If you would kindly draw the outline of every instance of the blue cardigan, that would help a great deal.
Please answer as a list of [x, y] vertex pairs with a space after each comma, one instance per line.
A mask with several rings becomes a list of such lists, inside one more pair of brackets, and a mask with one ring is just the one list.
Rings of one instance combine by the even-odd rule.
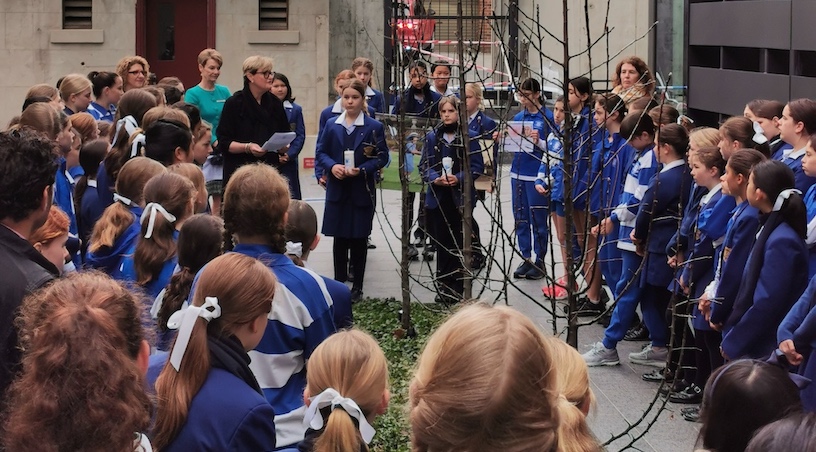
[[[816, 308], [816, 278], [812, 278], [805, 291], [782, 321], [777, 332], [777, 344], [787, 340], [792, 340], [798, 353], [804, 357], [804, 361], [799, 367], [798, 373], [816, 382]], [[816, 384], [812, 384], [800, 392], [805, 411], [816, 412]]]

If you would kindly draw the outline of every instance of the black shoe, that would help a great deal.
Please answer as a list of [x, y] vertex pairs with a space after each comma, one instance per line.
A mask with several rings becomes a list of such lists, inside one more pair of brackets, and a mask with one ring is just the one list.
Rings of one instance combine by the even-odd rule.
[[683, 418], [687, 421], [692, 422], [699, 422], [700, 416], [700, 409], [699, 405], [694, 407], [689, 407], [681, 409], [681, 414]]
[[417, 248], [423, 248], [425, 245], [425, 238], [423, 237], [415, 237], [416, 240], [415, 241], [413, 245]]
[[358, 288], [352, 288], [351, 293], [351, 299], [352, 303], [356, 303], [362, 300], [363, 294], [363, 293], [362, 289]]
[[377, 247], [371, 240], [370, 236], [367, 240], [367, 249], [376, 249]]
[[673, 382], [673, 375], [669, 372], [664, 369], [655, 369], [647, 373], [643, 374], [641, 378], [645, 381], [659, 383], [665, 380], [668, 384]]
[[533, 280], [537, 280], [541, 279], [545, 276], [545, 272], [543, 270], [544, 266], [543, 262], [539, 262], [535, 264], [536, 265], [531, 264], [529, 269], [524, 276], [526, 279]]
[[679, 380], [671, 384], [665, 384], [659, 388], [659, 393], [664, 396], [671, 394], [676, 394], [685, 391], [689, 384], [683, 380]]
[[596, 317], [602, 314], [605, 310], [605, 303], [602, 301], [597, 303], [593, 303], [586, 298], [580, 299], [577, 307], [576, 312], [579, 317]]
[[411, 245], [409, 245], [407, 251], [407, 256], [410, 261], [415, 261], [419, 260], [419, 252], [416, 247], [417, 246]]
[[649, 332], [643, 323], [641, 323], [633, 327], [628, 330], [624, 337], [624, 341], [644, 341], [649, 339]]
[[702, 400], [702, 389], [694, 383], [692, 383], [679, 392], [669, 394], [669, 401], [674, 403], [689, 404], [699, 404]]
[[430, 245], [424, 249], [422, 253], [423, 259], [425, 261], [429, 262], [434, 260], [435, 254], [434, 250]]
[[352, 265], [350, 264], [349, 264], [347, 272], [347, 281], [352, 282], [354, 281], [355, 277], [354, 273], [354, 269]]
[[602, 327], [607, 328], [608, 328], [611, 322], [611, 312], [607, 312], [601, 316], [598, 322]]
[[512, 276], [516, 279], [521, 279], [526, 278], [528, 273], [533, 267], [532, 263], [528, 260], [524, 260], [515, 271]]

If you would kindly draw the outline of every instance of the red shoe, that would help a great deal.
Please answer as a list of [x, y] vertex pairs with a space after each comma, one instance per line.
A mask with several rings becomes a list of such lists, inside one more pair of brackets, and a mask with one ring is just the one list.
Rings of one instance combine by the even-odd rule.
[[[547, 286], [542, 287], [542, 291], [545, 297], [549, 298], [553, 298], [558, 300], [567, 298], [568, 294], [566, 288], [565, 289], [567, 283], [565, 277], [562, 277], [555, 281], [557, 282], [553, 285]], [[577, 283], [574, 289], [577, 290]]]

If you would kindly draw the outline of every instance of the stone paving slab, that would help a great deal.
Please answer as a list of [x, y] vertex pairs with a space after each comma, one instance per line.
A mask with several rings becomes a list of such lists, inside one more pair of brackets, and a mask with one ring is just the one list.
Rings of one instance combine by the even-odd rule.
[[[588, 418], [592, 430], [601, 441], [605, 441], [613, 435], [622, 432], [630, 422], [636, 422], [653, 398], [658, 386], [641, 380], [640, 375], [653, 369], [628, 363], [628, 353], [639, 351], [645, 342], [621, 342], [618, 349], [621, 359], [621, 366], [590, 369], [591, 383], [597, 399], [597, 410]], [[369, 251], [364, 287], [364, 296], [382, 298], [392, 297], [401, 298], [401, 289], [398, 260], [394, 255], [399, 255], [400, 195], [398, 191], [380, 190], [372, 240], [378, 247]], [[699, 431], [699, 425], [684, 421], [679, 412], [683, 405], [668, 404], [647, 434], [635, 443], [633, 450], [667, 452], [692, 450]], [[507, 303], [527, 315], [545, 332], [552, 332], [552, 316], [527, 297], [532, 297], [544, 304], [541, 288], [543, 281], [518, 280], [508, 290]], [[410, 263], [410, 272], [419, 282], [411, 281], [411, 299], [425, 303], [433, 303], [434, 293], [423, 286], [429, 283], [435, 263], [419, 261]], [[309, 257], [309, 265], [319, 273], [332, 276], [332, 237], [323, 237], [318, 247]], [[316, 210], [321, 225], [325, 192], [312, 178], [304, 175], [301, 180], [304, 198]], [[583, 352], [603, 337], [603, 328], [597, 325], [583, 327], [579, 332], [579, 351]], [[493, 300], [502, 286], [500, 269], [495, 267], [490, 274], [493, 281], [487, 285], [481, 298]], [[509, 182], [504, 180], [500, 199], [502, 216], [507, 224], [513, 224], [509, 195]], [[512, 263], [505, 267], [514, 270], [521, 260], [508, 249], [493, 252], [494, 260]], [[482, 227], [483, 242], [487, 241], [489, 214], [479, 206], [474, 214]], [[621, 450], [631, 439], [623, 438], [609, 445], [609, 451]], [[634, 435], [641, 433], [643, 429], [635, 429]], [[563, 318], [558, 323], [559, 328], [563, 328]], [[484, 286], [477, 284], [474, 293]]]

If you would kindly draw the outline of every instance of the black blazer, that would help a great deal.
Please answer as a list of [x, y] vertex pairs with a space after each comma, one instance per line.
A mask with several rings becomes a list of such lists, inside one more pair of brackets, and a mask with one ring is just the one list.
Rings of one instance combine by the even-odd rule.
[[224, 159], [223, 181], [225, 186], [229, 178], [239, 167], [250, 163], [263, 162], [276, 167], [280, 166], [279, 154], [270, 152], [260, 159], [250, 154], [234, 154], [229, 152], [229, 146], [234, 141], [255, 143], [262, 146], [274, 132], [289, 132], [290, 128], [286, 113], [282, 102], [275, 96], [268, 92], [263, 93], [260, 105], [255, 100], [245, 81], [244, 90], [236, 92], [229, 98], [225, 102], [216, 134], [218, 138], [218, 148]]

